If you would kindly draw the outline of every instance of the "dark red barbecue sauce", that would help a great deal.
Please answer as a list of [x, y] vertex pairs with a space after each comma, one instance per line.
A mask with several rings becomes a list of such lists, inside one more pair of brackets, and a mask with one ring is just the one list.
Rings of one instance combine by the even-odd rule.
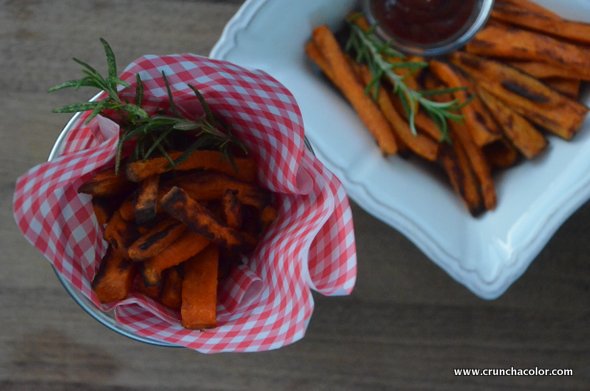
[[477, 10], [478, 0], [371, 0], [371, 10], [374, 17], [384, 31], [393, 38], [403, 42], [425, 46], [455, 38], [463, 33]]

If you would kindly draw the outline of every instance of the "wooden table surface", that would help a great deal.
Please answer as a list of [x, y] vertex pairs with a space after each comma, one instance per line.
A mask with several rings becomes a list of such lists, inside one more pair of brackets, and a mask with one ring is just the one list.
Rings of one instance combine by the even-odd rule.
[[[107, 37], [116, 51], [121, 65], [145, 53], [193, 52], [206, 55], [242, 1], [175, 0], [0, 0], [0, 168], [0, 390], [198, 390], [369, 390], [394, 389], [457, 390], [501, 389], [524, 390], [590, 390], [590, 204], [580, 209], [557, 233], [522, 278], [500, 299], [490, 302], [479, 299], [433, 264], [416, 247], [398, 233], [354, 207], [359, 266], [358, 284], [352, 296], [341, 298], [316, 297], [316, 308], [305, 339], [278, 351], [256, 354], [222, 354], [209, 356], [183, 349], [153, 347], [132, 341], [106, 329], [82, 311], [59, 284], [47, 261], [22, 238], [13, 221], [11, 202], [16, 177], [45, 159], [68, 115], [51, 114], [50, 109], [73, 99], [69, 93], [46, 94], [47, 87], [80, 74], [78, 68], [70, 59], [73, 55], [95, 64], [104, 64], [98, 38]], [[501, 368], [510, 367], [573, 368], [573, 377], [453, 377], [452, 367]], [[90, 95], [82, 90], [75, 95], [79, 100]]]

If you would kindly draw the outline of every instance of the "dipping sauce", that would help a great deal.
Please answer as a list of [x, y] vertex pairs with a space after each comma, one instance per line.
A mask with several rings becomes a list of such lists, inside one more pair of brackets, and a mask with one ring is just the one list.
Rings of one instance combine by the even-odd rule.
[[454, 39], [466, 31], [475, 16], [476, 17], [479, 10], [480, 0], [371, 0], [371, 12], [382, 30], [394, 39], [407, 43], [426, 46]]

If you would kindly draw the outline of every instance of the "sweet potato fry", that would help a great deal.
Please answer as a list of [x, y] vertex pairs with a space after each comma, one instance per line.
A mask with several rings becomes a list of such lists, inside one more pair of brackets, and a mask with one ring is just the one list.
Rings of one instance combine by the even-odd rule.
[[496, 0], [494, 4], [495, 7], [499, 7], [512, 6], [539, 15], [541, 15], [548, 19], [554, 19], [558, 20], [562, 18], [557, 14], [542, 6], [541, 6], [534, 2], [529, 0]]
[[107, 240], [114, 249], [119, 250], [126, 250], [131, 243], [137, 238], [137, 231], [134, 223], [127, 221], [121, 216], [121, 208], [116, 211], [107, 223], [104, 234], [105, 240]]
[[508, 64], [536, 78], [540, 79], [551, 78], [578, 79], [578, 76], [570, 70], [556, 65], [535, 61], [510, 61]]
[[329, 65], [316, 45], [313, 41], [309, 41], [305, 46], [305, 50], [306, 54], [311, 61], [316, 64], [325, 76], [337, 87], [337, 81]]
[[126, 298], [132, 286], [135, 270], [134, 265], [125, 258], [124, 252], [118, 251], [109, 246], [107, 251], [100, 264], [99, 269], [92, 282], [92, 287], [101, 303], [108, 303]]
[[[397, 111], [392, 102], [392, 100], [388, 93], [381, 87], [378, 92], [377, 101], [382, 113], [388, 121], [396, 136], [411, 150], [418, 155], [429, 161], [436, 161], [438, 154], [438, 143], [423, 135], [418, 134], [414, 135], [410, 129], [409, 125]], [[371, 81], [372, 77], [370, 71], [364, 66], [358, 66], [357, 71], [361, 79], [367, 86]]]
[[213, 242], [231, 249], [243, 248], [246, 251], [251, 250], [253, 246], [242, 233], [222, 223], [206, 208], [197, 201], [191, 198], [185, 191], [178, 187], [175, 187], [162, 198], [162, 206], [165, 211], [173, 217], [186, 225], [193, 231], [202, 235]]
[[81, 185], [78, 190], [79, 193], [89, 194], [96, 197], [110, 197], [119, 195], [129, 191], [131, 189], [132, 185], [123, 174], [116, 175], [114, 168], [111, 167], [98, 172], [88, 181]]
[[140, 182], [139, 189], [135, 206], [135, 219], [138, 224], [143, 224], [154, 219], [157, 214], [158, 197], [159, 179], [160, 179], [159, 175], [154, 175]]
[[[483, 106], [477, 97], [474, 97], [470, 104], [464, 106], [461, 111], [467, 128], [477, 146], [482, 146], [501, 138], [501, 132], [489, 113]], [[450, 65], [436, 60], [431, 60], [429, 70], [448, 87], [453, 88], [468, 87], [470, 83], [464, 78]], [[461, 102], [467, 101], [469, 97], [467, 91], [461, 90], [453, 93], [455, 99]]]
[[389, 125], [387, 121], [370, 97], [366, 95], [364, 89], [358, 81], [338, 43], [329, 28], [325, 26], [321, 26], [313, 30], [313, 40], [328, 65], [335, 80], [335, 84], [341, 91], [356, 111], [363, 122], [373, 136], [384, 155], [394, 155], [397, 151], [397, 146]]
[[218, 271], [219, 249], [215, 246], [209, 246], [202, 252], [187, 262], [184, 267], [184, 275], [182, 286], [181, 323], [185, 328], [194, 329], [202, 329], [211, 328], [216, 326], [217, 284], [218, 280], [217, 275]]
[[186, 227], [174, 219], [165, 219], [157, 224], [133, 243], [129, 248], [128, 253], [131, 260], [136, 261], [144, 261], [157, 255], [177, 240], [183, 233], [186, 229]]
[[546, 148], [547, 144], [544, 136], [537, 130], [523, 117], [513, 111], [506, 105], [492, 95], [482, 89], [478, 89], [478, 94], [503, 129], [506, 136], [513, 144], [526, 158], [531, 159], [538, 155]]
[[[450, 134], [454, 152], [451, 156], [455, 156], [456, 167], [459, 167], [460, 179], [457, 183], [458, 188], [461, 195], [472, 215], [475, 216], [482, 212], [483, 209], [489, 210], [494, 209], [497, 200], [490, 169], [481, 150], [474, 142], [464, 122], [450, 121]], [[424, 83], [428, 89], [436, 89], [441, 88], [441, 82], [433, 72], [425, 75]], [[448, 170], [453, 167], [451, 158], [450, 161], [443, 161], [443, 168], [445, 164], [450, 167], [445, 168], [451, 180], [454, 180]], [[452, 97], [444, 95], [439, 95], [434, 98], [443, 101], [448, 101]]]
[[548, 87], [538, 80], [511, 67], [495, 61], [485, 59], [462, 52], [455, 52], [451, 56], [452, 61], [472, 77], [478, 85], [498, 98], [512, 109], [532, 122], [565, 139], [570, 139], [576, 134], [585, 118], [588, 109], [578, 102], [568, 98]]
[[[161, 174], [169, 171], [173, 169], [176, 171], [183, 171], [200, 169], [221, 172], [231, 176], [248, 182], [252, 182], [256, 180], [257, 172], [257, 165], [253, 158], [234, 158], [234, 165], [219, 151], [196, 150], [186, 160], [172, 167], [169, 162], [165, 157], [158, 157], [145, 160], [137, 161], [127, 164], [126, 171], [127, 178], [134, 182], [139, 182], [151, 176]], [[172, 159], [177, 159], [183, 154], [179, 152], [174, 152], [169, 154]]]
[[484, 206], [486, 210], [491, 210], [495, 209], [497, 202], [497, 197], [489, 165], [485, 158], [482, 151], [477, 146], [471, 138], [465, 124], [460, 122], [451, 121], [450, 126], [454, 135], [453, 142], [460, 144], [466, 155], [470, 163], [474, 173], [479, 183]]
[[199, 253], [209, 245], [209, 241], [204, 236], [187, 230], [180, 238], [160, 253], [144, 263], [142, 273], [146, 283], [150, 285], [157, 284], [161, 279], [163, 271], [172, 267], [178, 265]]
[[182, 298], [182, 276], [178, 268], [174, 267], [167, 270], [163, 277], [162, 290], [160, 296], [160, 302], [164, 305], [170, 308], [175, 310], [179, 310], [181, 306]]
[[468, 53], [492, 57], [500, 57], [504, 58], [545, 62], [567, 69], [575, 73], [577, 77], [583, 80], [590, 80], [590, 49], [558, 40], [547, 36], [524, 30], [510, 27], [495, 23], [489, 25], [478, 33], [469, 43], [466, 47]]
[[198, 201], [209, 201], [221, 199], [228, 188], [236, 192], [236, 196], [240, 203], [253, 206], [259, 209], [263, 208], [271, 202], [272, 198], [271, 193], [253, 184], [241, 181], [224, 174], [212, 172], [198, 172], [180, 176], [170, 181], [170, 184], [180, 187], [188, 193], [190, 197]]
[[459, 143], [453, 143], [452, 148], [447, 146], [441, 149], [440, 158], [441, 164], [449, 179], [454, 190], [460, 197], [472, 216], [477, 216], [485, 210], [483, 206], [478, 184], [468, 159]]
[[544, 83], [555, 90], [570, 98], [574, 99], [578, 99], [579, 95], [580, 95], [581, 81], [573, 79], [553, 78], [548, 78], [543, 80]]
[[241, 205], [238, 200], [236, 196], [237, 192], [233, 190], [226, 190], [222, 198], [222, 202], [223, 212], [225, 219], [227, 225], [232, 228], [239, 229], [242, 224], [242, 220]]
[[501, 169], [506, 169], [513, 166], [518, 162], [519, 154], [517, 150], [510, 142], [505, 139], [502, 139], [487, 145], [483, 148], [483, 152], [487, 160], [490, 164], [492, 168]]
[[586, 44], [590, 44], [590, 24], [566, 20], [561, 18], [550, 17], [518, 6], [504, 3], [499, 3], [495, 5], [492, 14], [492, 18], [497, 20], [540, 32], [551, 35]]

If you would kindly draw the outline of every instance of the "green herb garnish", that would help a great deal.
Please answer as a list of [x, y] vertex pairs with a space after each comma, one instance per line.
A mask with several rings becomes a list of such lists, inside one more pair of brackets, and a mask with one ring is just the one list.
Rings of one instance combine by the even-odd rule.
[[[99, 114], [105, 114], [106, 110], [120, 117], [121, 132], [117, 149], [115, 164], [115, 172], [119, 171], [126, 143], [135, 143], [131, 157], [136, 160], [146, 159], [158, 154], [168, 159], [172, 167], [188, 158], [193, 151], [200, 149], [215, 149], [220, 151], [233, 163], [231, 152], [235, 146], [246, 153], [246, 148], [214, 115], [207, 103], [196, 87], [189, 85], [200, 103], [204, 112], [203, 116], [195, 121], [184, 116], [176, 106], [168, 79], [163, 72], [162, 75], [168, 95], [169, 112], [150, 115], [142, 108], [144, 88], [140, 75], [136, 75], [137, 84], [133, 103], [123, 100], [119, 95], [119, 90], [130, 86], [126, 82], [118, 78], [116, 61], [114, 53], [107, 41], [101, 38], [107, 61], [107, 77], [102, 76], [96, 69], [84, 62], [75, 58], [73, 60], [82, 66], [84, 75], [81, 79], [68, 81], [50, 88], [49, 93], [67, 88], [93, 87], [107, 93], [107, 97], [100, 101], [71, 104], [52, 110], [57, 113], [68, 113], [93, 111], [87, 119], [87, 123]], [[182, 140], [184, 153], [174, 161], [168, 153], [175, 149], [179, 139]]]
[[[404, 76], [397, 74], [394, 70], [400, 68], [415, 70], [427, 67], [429, 63], [414, 61], [403, 61], [407, 58], [401, 53], [393, 49], [389, 43], [383, 40], [375, 34], [375, 25], [365, 31], [354, 23], [355, 14], [349, 19], [350, 35], [346, 45], [346, 51], [355, 57], [357, 62], [365, 63], [371, 72], [373, 78], [367, 87], [367, 92], [375, 98], [384, 79], [389, 81], [393, 87], [393, 92], [399, 97], [408, 119], [411, 131], [416, 135], [415, 117], [420, 107], [433, 119], [440, 130], [444, 140], [450, 141], [447, 120], [462, 120], [460, 109], [470, 101], [461, 102], [457, 99], [445, 102], [440, 102], [428, 99], [428, 97], [450, 93], [466, 89], [464, 88], [452, 88], [418, 91], [410, 88], [404, 81]], [[401, 62], [390, 62], [387, 58], [399, 58]]]

